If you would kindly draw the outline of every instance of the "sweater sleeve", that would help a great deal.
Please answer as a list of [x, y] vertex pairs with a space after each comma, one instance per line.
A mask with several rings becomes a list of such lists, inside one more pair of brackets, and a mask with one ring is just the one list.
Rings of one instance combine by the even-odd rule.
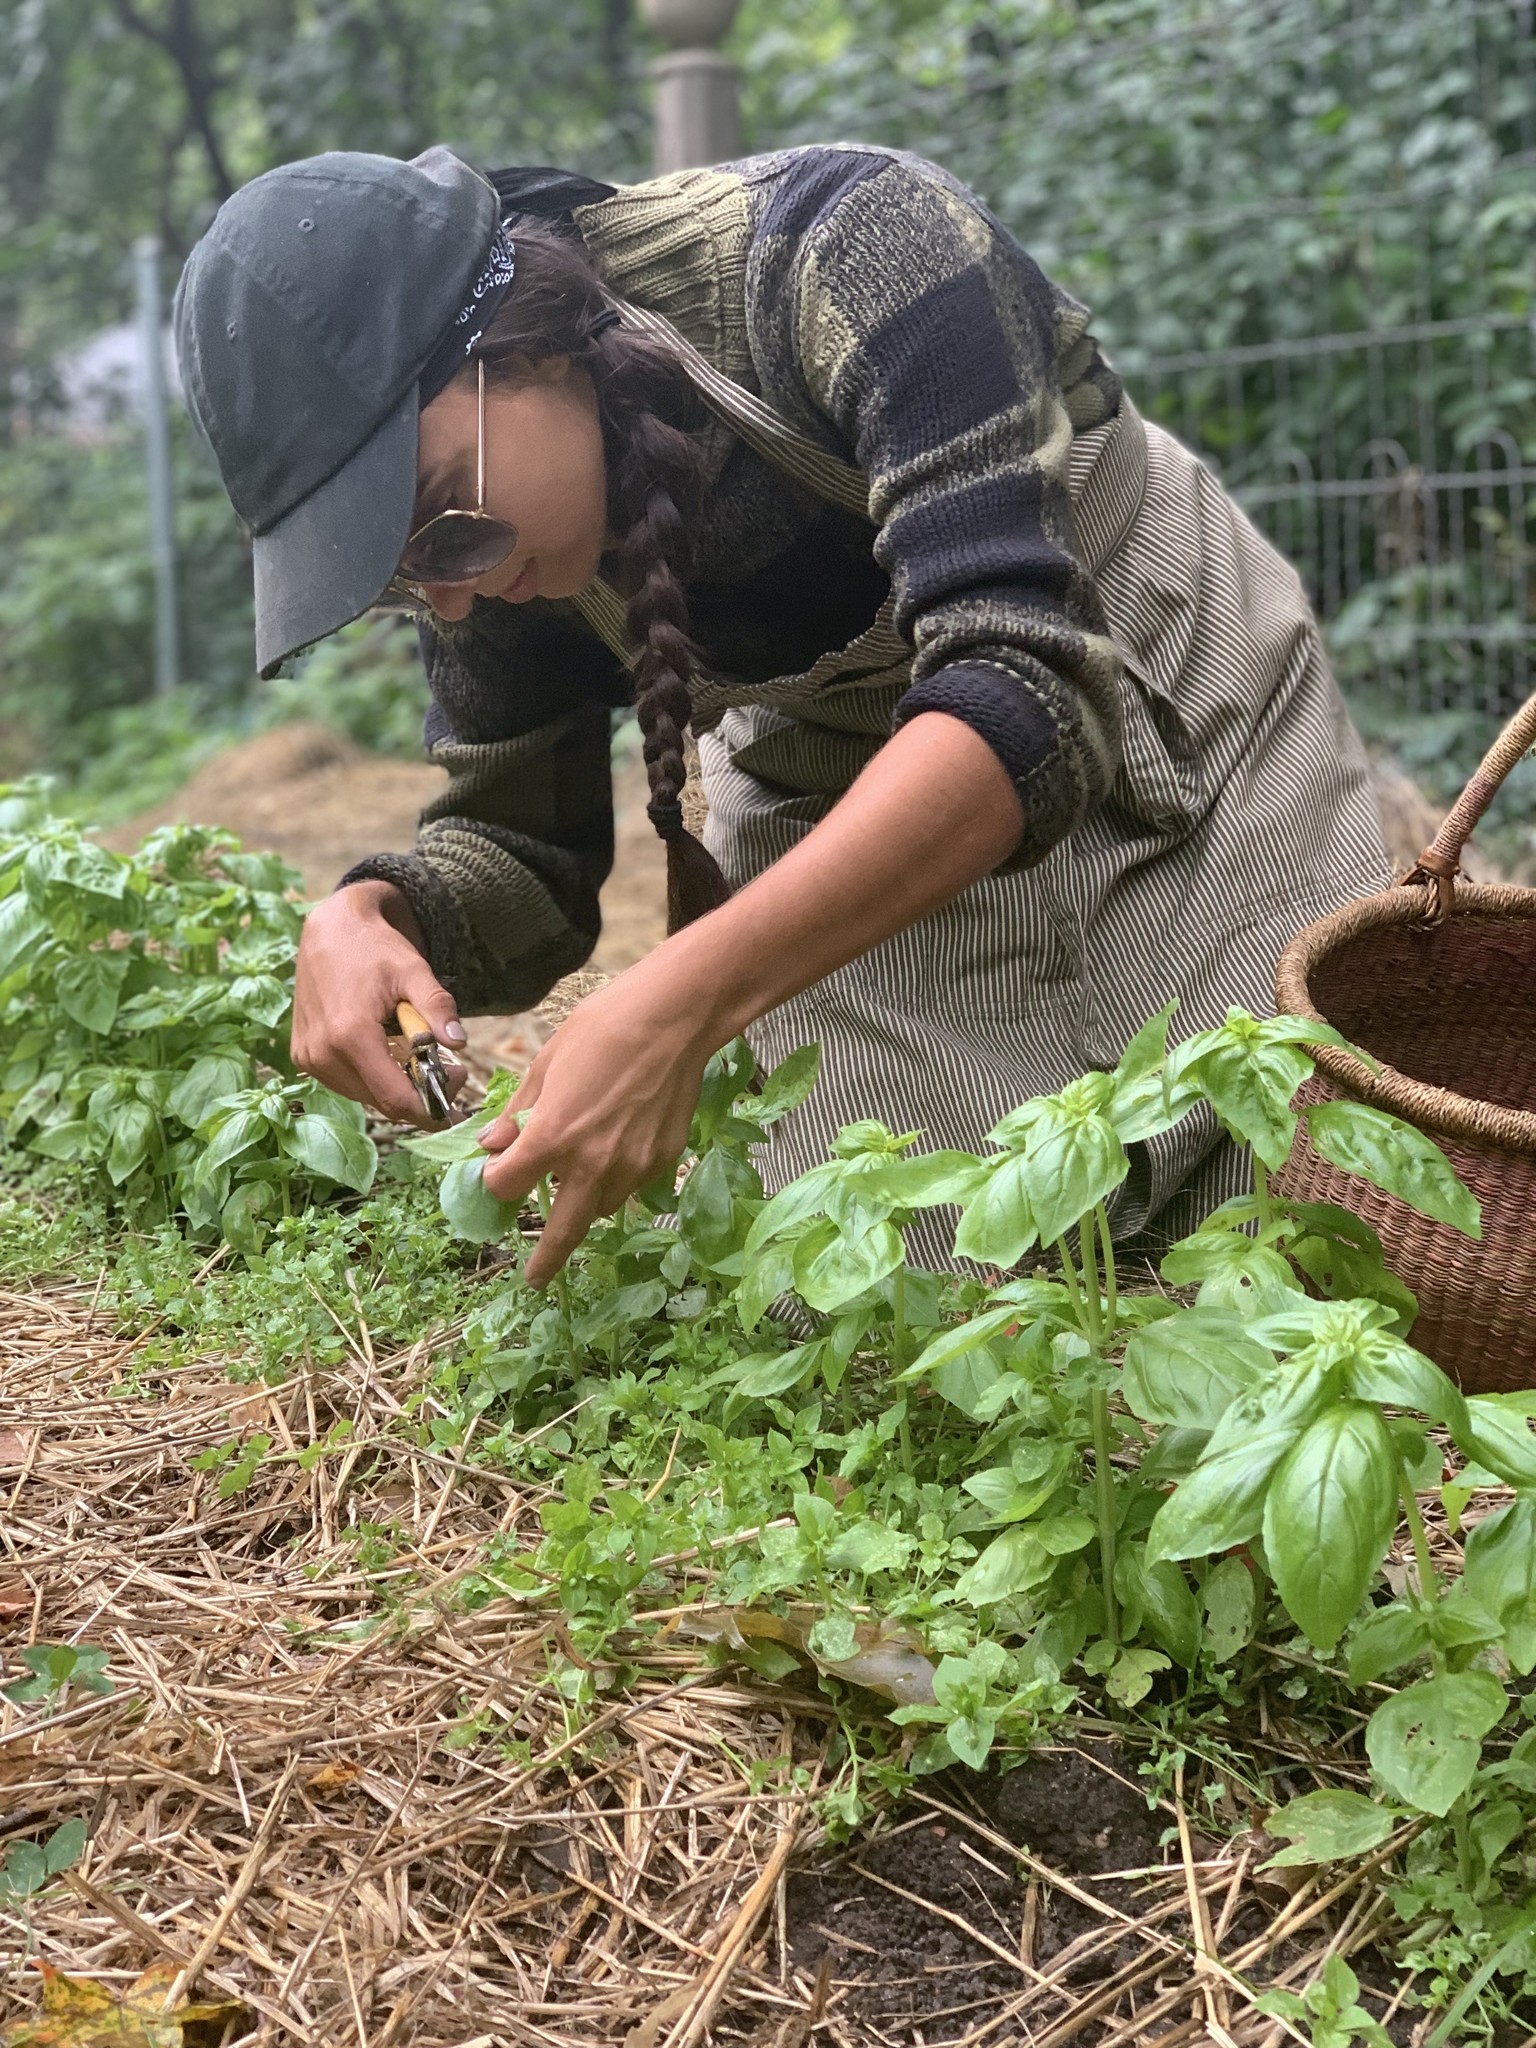
[[617, 662], [565, 607], [535, 602], [524, 608], [479, 601], [468, 619], [454, 626], [424, 625], [420, 632], [432, 697], [426, 725], [427, 756], [450, 773], [447, 790], [423, 811], [416, 845], [410, 853], [379, 853], [353, 867], [338, 886], [366, 879], [385, 879], [402, 890], [422, 927], [432, 968], [466, 1014], [525, 1009], [589, 957], [601, 929], [597, 893], [613, 862], [610, 711], [629, 694]]
[[1080, 558], [1066, 479], [1074, 424], [1057, 370], [1059, 338], [1080, 336], [1084, 316], [963, 188], [920, 161], [881, 151], [836, 149], [799, 152], [758, 218], [749, 283], [771, 383], [789, 382], [868, 474], [876, 558], [891, 578], [897, 625], [914, 649], [911, 685], [898, 706], [896, 725], [931, 709], [959, 716], [989, 742], [1016, 785], [1026, 821], [1009, 867], [1034, 864], [1105, 800], [1120, 757], [1119, 662], [1093, 581]]

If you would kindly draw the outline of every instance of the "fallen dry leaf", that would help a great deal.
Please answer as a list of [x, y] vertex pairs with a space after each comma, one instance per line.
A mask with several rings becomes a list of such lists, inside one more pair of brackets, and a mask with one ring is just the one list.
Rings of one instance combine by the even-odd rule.
[[783, 1615], [748, 1607], [705, 1608], [680, 1618], [678, 1632], [740, 1650], [755, 1641], [777, 1642], [821, 1671], [860, 1685], [900, 1705], [933, 1703], [933, 1666], [910, 1631], [880, 1619], [859, 1620], [855, 1627], [856, 1653], [852, 1658], [834, 1662], [817, 1656], [810, 1646], [811, 1631], [824, 1610], [798, 1601]]
[[4, 1427], [0, 1427], [0, 1467], [18, 1467], [24, 1466], [36, 1431]]
[[44, 1983], [42, 2009], [35, 2018], [19, 2021], [0, 2037], [0, 2048], [217, 2048], [233, 2021], [246, 2016], [246, 2008], [234, 2002], [186, 2004], [166, 2013], [163, 2001], [180, 1970], [176, 1962], [167, 1958], [154, 1964], [120, 1996], [91, 1980], [72, 1978], [40, 1962]]
[[0, 1583], [0, 1621], [30, 1614], [34, 1603], [34, 1594], [23, 1584], [15, 1582]]
[[350, 1789], [363, 1775], [363, 1765], [351, 1760], [336, 1759], [321, 1766], [305, 1780], [306, 1789], [322, 1794]]

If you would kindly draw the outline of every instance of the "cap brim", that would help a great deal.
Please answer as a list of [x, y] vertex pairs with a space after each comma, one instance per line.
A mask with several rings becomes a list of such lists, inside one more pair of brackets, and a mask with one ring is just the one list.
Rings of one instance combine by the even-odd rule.
[[394, 574], [410, 532], [416, 489], [419, 395], [414, 384], [395, 410], [349, 461], [271, 528], [253, 539], [257, 666], [266, 678], [289, 656], [336, 631], [374, 605]]

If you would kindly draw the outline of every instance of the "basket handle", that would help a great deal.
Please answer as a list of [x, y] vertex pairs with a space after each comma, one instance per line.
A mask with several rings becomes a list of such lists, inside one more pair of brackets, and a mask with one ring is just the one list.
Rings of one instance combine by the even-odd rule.
[[1413, 869], [1403, 879], [1400, 886], [1427, 885], [1426, 922], [1440, 924], [1453, 908], [1456, 879], [1465, 845], [1508, 774], [1536, 742], [1536, 693], [1505, 724], [1446, 816], [1430, 845], [1421, 852]]

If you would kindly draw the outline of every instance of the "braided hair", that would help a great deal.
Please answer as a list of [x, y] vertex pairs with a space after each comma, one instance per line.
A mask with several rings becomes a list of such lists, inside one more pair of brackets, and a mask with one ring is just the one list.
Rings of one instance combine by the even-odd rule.
[[684, 586], [689, 526], [703, 494], [696, 435], [707, 415], [682, 369], [664, 346], [615, 321], [598, 272], [578, 238], [540, 222], [516, 220], [517, 276], [476, 348], [492, 381], [515, 385], [527, 377], [530, 363], [565, 355], [592, 379], [606, 460], [608, 528], [616, 543], [617, 581], [627, 600], [627, 627], [637, 652], [633, 660], [635, 703], [650, 791], [648, 817], [667, 847], [668, 929], [671, 933], [725, 901], [730, 890], [715, 860], [685, 825], [681, 799], [686, 782], [685, 735], [692, 717], [690, 688], [695, 662]]

